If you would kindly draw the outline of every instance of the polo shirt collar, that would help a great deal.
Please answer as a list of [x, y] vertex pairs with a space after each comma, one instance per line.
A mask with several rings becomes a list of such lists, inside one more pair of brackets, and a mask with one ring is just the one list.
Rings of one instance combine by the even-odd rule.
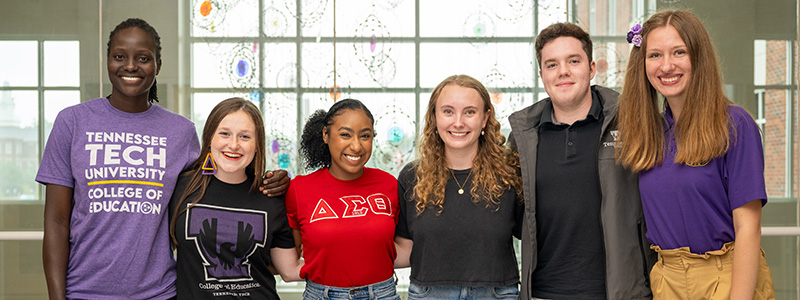
[[671, 108], [667, 105], [665, 109], [664, 118], [664, 130], [665, 132], [670, 130], [674, 127], [675, 121], [673, 118], [672, 111], [671, 113]]
[[[595, 120], [600, 120], [602, 113], [602, 104], [599, 97], [598, 93], [593, 89], [591, 90], [592, 100], [592, 104], [586, 118], [577, 122], [588, 121], [592, 118]], [[540, 121], [537, 127], [545, 124], [560, 125], [565, 124], [555, 121], [552, 100], [544, 107]]]

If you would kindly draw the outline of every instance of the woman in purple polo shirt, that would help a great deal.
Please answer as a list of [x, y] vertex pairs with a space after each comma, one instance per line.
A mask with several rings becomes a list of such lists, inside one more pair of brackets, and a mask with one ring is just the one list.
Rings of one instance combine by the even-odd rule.
[[[620, 162], [639, 174], [641, 196], [648, 228], [647, 237], [661, 256], [651, 272], [651, 286], [655, 299], [775, 299], [770, 272], [760, 246], [760, 224], [762, 207], [766, 202], [763, 150], [758, 126], [747, 112], [724, 96], [716, 53], [707, 32], [697, 17], [686, 11], [663, 11], [652, 16], [642, 26], [636, 25], [629, 34], [629, 40], [633, 43], [622, 95], [620, 99], [619, 124], [620, 147], [617, 155]], [[665, 112], [659, 110], [658, 93], [665, 98]]]

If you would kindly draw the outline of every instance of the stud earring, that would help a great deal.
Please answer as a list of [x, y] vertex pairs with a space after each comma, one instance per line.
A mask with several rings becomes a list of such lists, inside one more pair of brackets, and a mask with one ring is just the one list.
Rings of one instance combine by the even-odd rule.
[[205, 159], [205, 161], [202, 167], [202, 175], [215, 175], [217, 171], [216, 165], [211, 154], [212, 153], [208, 153]]
[[480, 134], [481, 134], [482, 137], [484, 134], [484, 130], [482, 129]]

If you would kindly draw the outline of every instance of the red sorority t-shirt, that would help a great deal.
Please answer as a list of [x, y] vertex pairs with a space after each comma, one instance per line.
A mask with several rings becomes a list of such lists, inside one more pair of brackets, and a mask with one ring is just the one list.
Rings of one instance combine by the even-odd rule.
[[392, 175], [377, 169], [365, 168], [362, 176], [354, 180], [346, 181], [337, 179], [330, 174], [326, 167], [304, 176], [298, 176], [293, 179], [286, 194], [286, 207], [290, 227], [300, 230], [302, 237], [303, 253], [305, 263], [300, 272], [300, 277], [309, 279], [315, 283], [338, 287], [354, 287], [376, 283], [392, 277], [396, 250], [393, 242], [398, 211], [397, 194], [397, 181]]

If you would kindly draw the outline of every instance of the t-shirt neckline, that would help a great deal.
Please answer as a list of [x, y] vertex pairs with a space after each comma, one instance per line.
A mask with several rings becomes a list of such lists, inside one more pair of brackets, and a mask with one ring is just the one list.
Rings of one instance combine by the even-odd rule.
[[103, 106], [110, 112], [122, 117], [130, 118], [134, 118], [147, 117], [155, 111], [154, 107], [158, 105], [152, 102], [150, 106], [146, 111], [135, 113], [125, 112], [118, 109], [110, 104], [110, 100], [106, 97], [102, 97], [103, 101]]

